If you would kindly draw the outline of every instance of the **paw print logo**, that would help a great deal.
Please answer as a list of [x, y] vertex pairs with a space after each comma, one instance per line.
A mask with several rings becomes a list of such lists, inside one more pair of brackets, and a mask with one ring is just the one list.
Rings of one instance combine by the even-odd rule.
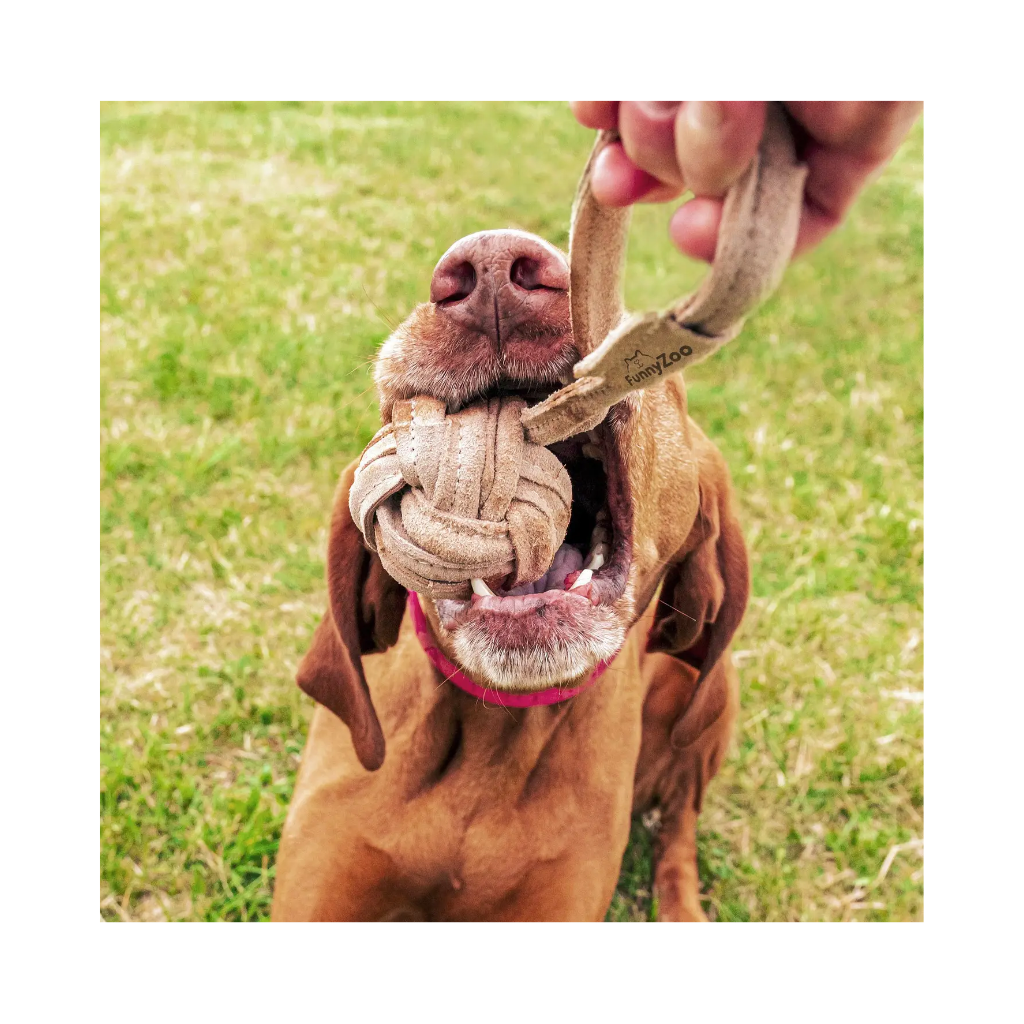
[[637, 349], [632, 357], [625, 357], [625, 366], [627, 371], [631, 370], [636, 371], [641, 369], [645, 363], [652, 363], [654, 358]]

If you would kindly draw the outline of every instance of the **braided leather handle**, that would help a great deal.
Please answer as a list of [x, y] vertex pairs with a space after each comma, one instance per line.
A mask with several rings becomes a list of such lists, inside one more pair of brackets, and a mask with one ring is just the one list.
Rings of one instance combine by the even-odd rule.
[[522, 421], [528, 440], [545, 446], [598, 425], [610, 407], [631, 392], [657, 384], [664, 376], [704, 359], [738, 334], [747, 316], [776, 288], [792, 255], [799, 225], [806, 167], [797, 160], [793, 137], [782, 105], [771, 102], [757, 155], [726, 196], [714, 262], [697, 291], [666, 311], [631, 316], [624, 311], [622, 281], [631, 210], [601, 207], [593, 197], [589, 179], [597, 153], [619, 137], [615, 131], [600, 132], [579, 184], [573, 207], [570, 237], [570, 306], [574, 338], [584, 356], [573, 369], [577, 380], [523, 413]]

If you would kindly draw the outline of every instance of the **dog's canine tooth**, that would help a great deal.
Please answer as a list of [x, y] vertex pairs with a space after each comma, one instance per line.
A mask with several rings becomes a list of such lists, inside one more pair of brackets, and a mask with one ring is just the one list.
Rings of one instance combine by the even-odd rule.
[[605, 564], [608, 553], [608, 548], [606, 544], [598, 543], [591, 552], [583, 568], [596, 572]]
[[489, 587], [484, 580], [477, 578], [473, 578], [471, 581], [471, 585], [473, 592], [482, 597], [491, 596], [497, 596]]
[[579, 574], [576, 580], [569, 589], [571, 591], [585, 586], [591, 582], [593, 575], [593, 571], [588, 568], [584, 568]]
[[602, 451], [596, 444], [582, 444], [582, 452], [585, 457], [598, 460], [604, 462], [604, 457]]

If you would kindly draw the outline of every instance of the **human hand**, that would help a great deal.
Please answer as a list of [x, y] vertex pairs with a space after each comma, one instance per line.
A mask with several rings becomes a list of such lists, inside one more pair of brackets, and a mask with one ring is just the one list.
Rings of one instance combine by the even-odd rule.
[[[690, 189], [696, 196], [676, 210], [670, 221], [670, 235], [676, 247], [686, 254], [709, 262], [713, 259], [722, 212], [722, 196], [744, 171], [755, 153], [765, 124], [766, 102], [646, 101], [575, 101], [570, 105], [579, 123], [593, 129], [618, 129], [622, 141], [605, 148], [595, 160], [590, 185], [599, 204], [622, 207], [637, 202], [665, 202]], [[814, 247], [841, 222], [864, 185], [889, 161], [921, 112], [921, 102], [818, 102], [802, 101], [783, 104], [796, 127], [798, 154], [808, 167], [800, 225], [794, 256]]]

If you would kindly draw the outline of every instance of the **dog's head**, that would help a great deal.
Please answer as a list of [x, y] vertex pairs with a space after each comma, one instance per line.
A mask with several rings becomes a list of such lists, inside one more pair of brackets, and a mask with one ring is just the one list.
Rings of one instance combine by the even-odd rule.
[[[494, 689], [524, 691], [580, 682], [622, 646], [628, 632], [664, 581], [647, 649], [666, 651], [694, 665], [703, 679], [720, 657], [742, 617], [748, 590], [746, 553], [731, 506], [728, 476], [720, 455], [688, 418], [681, 374], [614, 405], [597, 429], [551, 446], [572, 480], [572, 513], [566, 538], [543, 578], [510, 591], [502, 580], [479, 581], [472, 600], [420, 599], [443, 653], [473, 679]], [[428, 302], [418, 306], [380, 349], [375, 374], [383, 421], [389, 421], [394, 402], [425, 394], [446, 402], [451, 412], [482, 398], [511, 393], [538, 402], [572, 380], [572, 368], [582, 355], [574, 341], [569, 304], [569, 267], [564, 254], [538, 237], [517, 231], [491, 231], [468, 236], [452, 246], [435, 267]], [[362, 671], [359, 655], [394, 644], [404, 611], [405, 591], [384, 572], [376, 555], [368, 551], [347, 509], [354, 464], [345, 471], [335, 501], [328, 552], [330, 608], [298, 673], [301, 687], [348, 722], [360, 761], [372, 770], [383, 760], [384, 742]]]

